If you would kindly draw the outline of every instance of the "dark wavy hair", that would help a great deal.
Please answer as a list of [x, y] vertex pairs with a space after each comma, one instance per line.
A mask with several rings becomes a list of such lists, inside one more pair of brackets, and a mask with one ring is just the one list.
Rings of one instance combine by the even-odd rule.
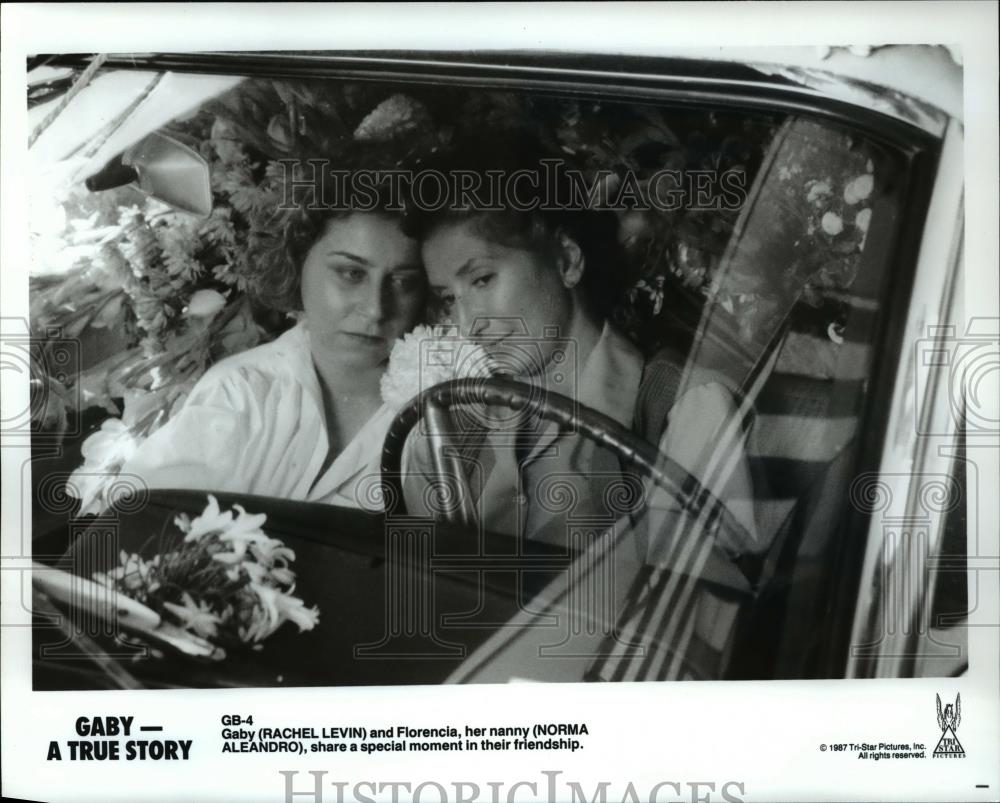
[[[405, 185], [393, 184], [387, 179], [376, 182], [367, 193], [366, 207], [362, 210], [328, 204], [323, 190], [329, 190], [329, 170], [357, 171], [362, 170], [378, 171], [407, 169], [421, 160], [416, 153], [388, 143], [380, 143], [376, 146], [348, 143], [334, 160], [286, 160], [280, 177], [273, 177], [266, 196], [273, 202], [252, 213], [248, 238], [247, 276], [251, 295], [264, 306], [283, 312], [302, 310], [301, 271], [309, 250], [325, 233], [330, 222], [356, 213], [375, 214], [405, 220], [412, 208]], [[297, 199], [296, 204], [282, 203], [289, 199]], [[291, 187], [287, 183], [287, 178], [295, 182]]]
[[[615, 212], [573, 205], [574, 189], [570, 170], [576, 166], [566, 160], [566, 154], [549, 152], [532, 135], [519, 131], [507, 131], [464, 143], [442, 152], [427, 161], [424, 166], [447, 175], [459, 171], [473, 176], [487, 187], [491, 175], [528, 170], [547, 178], [536, 186], [519, 185], [517, 194], [518, 208], [485, 209], [468, 203], [469, 196], [456, 181], [442, 182], [445, 198], [435, 198], [434, 209], [422, 209], [415, 203], [403, 223], [405, 232], [421, 240], [443, 225], [470, 219], [481, 237], [501, 245], [526, 250], [552, 260], [560, 249], [560, 234], [565, 234], [579, 246], [584, 259], [584, 270], [580, 286], [591, 313], [601, 319], [608, 319], [624, 291], [622, 255], [618, 241], [618, 220]], [[558, 199], [567, 201], [561, 205], [552, 202]]]

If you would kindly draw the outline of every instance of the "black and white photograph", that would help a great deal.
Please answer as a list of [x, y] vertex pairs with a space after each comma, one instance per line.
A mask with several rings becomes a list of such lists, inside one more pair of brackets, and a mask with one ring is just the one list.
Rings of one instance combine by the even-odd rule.
[[[486, 47], [458, 24], [448, 47], [395, 31], [384, 9], [354, 7], [343, 20], [383, 19], [387, 37], [329, 35], [329, 46], [123, 46], [29, 51], [4, 86], [4, 106], [26, 106], [16, 186], [5, 169], [4, 238], [20, 238], [19, 264], [4, 259], [4, 565], [5, 645], [16, 629], [18, 681], [32, 700], [75, 700], [31, 759], [54, 770], [58, 761], [115, 759], [135, 701], [160, 701], [135, 722], [167, 718], [171, 702], [212, 707], [211, 689], [232, 701], [198, 723], [212, 738], [121, 742], [129, 760], [201, 758], [201, 773], [236, 773], [225, 752], [265, 752], [269, 732], [241, 700], [439, 700], [441, 728], [409, 714], [383, 729], [296, 707], [292, 742], [273, 732], [277, 752], [442, 750], [509, 751], [543, 788], [534, 755], [594, 762], [590, 704], [547, 714], [548, 693], [643, 714], [644, 728], [686, 728], [666, 712], [683, 695], [866, 690], [866, 701], [919, 682], [920, 728], [831, 726], [807, 746], [822, 772], [947, 770], [963, 781], [926, 799], [996, 799], [1000, 777], [961, 774], [996, 758], [998, 351], [995, 152], [996, 119], [984, 124], [968, 55], [958, 40], [825, 40], [792, 45], [698, 37], [653, 49], [611, 37], [588, 48], [517, 40]], [[669, 798], [619, 777], [603, 799], [855, 799], [857, 794], [786, 779], [780, 793], [720, 772], [707, 798], [680, 780]], [[320, 765], [286, 755], [267, 792], [214, 786], [189, 799], [304, 800]], [[535, 726], [475, 728], [477, 705], [502, 688], [534, 701]], [[456, 786], [448, 800], [589, 800], [594, 788], [564, 787], [467, 796]], [[955, 3], [956, 14], [996, 27], [996, 7]], [[670, 27], [671, 9], [651, 3], [632, 19]], [[370, 798], [340, 787], [338, 800], [397, 800], [373, 784]], [[186, 781], [136, 799], [186, 799]], [[449, 6], [420, 6], [433, 19], [446, 26]], [[591, 6], [545, 7], [562, 20]], [[921, 796], [912, 786], [879, 795]]]

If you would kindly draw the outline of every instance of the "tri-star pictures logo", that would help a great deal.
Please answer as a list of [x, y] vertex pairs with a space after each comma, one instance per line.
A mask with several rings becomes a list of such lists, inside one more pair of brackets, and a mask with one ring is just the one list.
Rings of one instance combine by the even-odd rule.
[[954, 706], [950, 703], [944, 706], [943, 711], [940, 695], [936, 695], [937, 703], [937, 718], [939, 727], [942, 731], [942, 735], [933, 753], [933, 757], [952, 758], [965, 758], [965, 752], [957, 738], [956, 734], [961, 718], [961, 707], [960, 694], [957, 694]]

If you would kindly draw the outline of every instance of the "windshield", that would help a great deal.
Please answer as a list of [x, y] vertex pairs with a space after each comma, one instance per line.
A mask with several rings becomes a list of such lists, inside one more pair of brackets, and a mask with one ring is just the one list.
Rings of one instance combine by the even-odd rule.
[[[848, 122], [709, 99], [626, 101], [589, 93], [341, 80], [300, 80], [105, 70], [87, 76], [45, 69], [30, 73], [39, 181], [32, 188], [31, 330], [35, 336], [33, 425], [37, 444], [58, 440], [64, 450], [35, 471], [35, 534], [56, 555], [68, 546], [44, 538], [68, 513], [44, 500], [54, 476], [80, 504], [71, 513], [78, 518], [113, 509], [120, 486], [241, 494], [389, 513], [384, 552], [392, 561], [413, 545], [392, 529], [392, 511], [378, 494], [380, 453], [393, 417], [421, 390], [461, 376], [510, 380], [541, 393], [519, 418], [496, 395], [459, 405], [444, 419], [428, 413], [400, 448], [405, 515], [468, 527], [514, 558], [501, 571], [524, 573], [510, 621], [524, 628], [480, 627], [477, 643], [516, 657], [495, 664], [476, 657], [454, 679], [495, 680], [506, 672], [559, 680], [624, 680], [741, 677], [808, 677], [831, 672], [824, 652], [826, 601], [846, 584], [863, 530], [851, 483], [878, 455], [873, 389], [880, 339], [904, 300], [887, 292], [901, 277], [900, 240], [912, 198], [911, 152]], [[637, 437], [659, 456], [659, 481], [615, 445]], [[441, 568], [429, 546], [425, 576], [483, 574], [474, 554]], [[523, 210], [482, 205], [491, 169], [501, 188], [528, 202]], [[548, 214], [543, 166], [573, 201]], [[573, 567], [531, 569], [531, 550], [567, 555]], [[548, 393], [575, 405], [560, 420], [543, 412]], [[541, 650], [570, 660], [519, 666]], [[542, 635], [531, 623], [548, 615], [560, 623]], [[600, 591], [583, 577], [606, 577], [614, 591]], [[585, 600], [586, 615], [566, 612], [569, 599]], [[441, 502], [454, 486], [463, 502]], [[356, 394], [338, 393], [348, 375]]]

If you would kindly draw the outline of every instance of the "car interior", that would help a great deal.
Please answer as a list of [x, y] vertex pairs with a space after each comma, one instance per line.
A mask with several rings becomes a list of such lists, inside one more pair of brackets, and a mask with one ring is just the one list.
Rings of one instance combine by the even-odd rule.
[[[710, 376], [722, 377], [737, 399], [736, 441], [750, 466], [757, 549], [740, 553], [726, 547], [725, 518], [679, 478], [674, 491], [687, 494], [692, 520], [654, 564], [642, 560], [635, 514], [597, 526], [577, 551], [513, 544], [486, 532], [471, 538], [458, 521], [429, 522], [273, 499], [219, 496], [268, 513], [269, 526], [296, 545], [300, 587], [317, 595], [323, 613], [320, 628], [302, 636], [282, 633], [227, 672], [186, 656], [176, 664], [151, 657], [171, 648], [118, 638], [95, 623], [90, 643], [74, 640], [52, 602], [35, 637], [52, 655], [75, 655], [78, 661], [36, 661], [36, 687], [175, 685], [308, 685], [498, 681], [514, 677], [575, 681], [839, 677], [842, 673], [868, 520], [853, 500], [852, 478], [877, 468], [885, 423], [884, 385], [878, 371], [892, 355], [892, 317], [904, 300], [911, 243], [907, 222], [922, 204], [919, 164], [935, 147], [926, 137], [901, 138], [827, 110], [779, 110], [762, 98], [728, 96], [626, 101], [549, 86], [536, 91], [378, 81], [249, 78], [141, 137], [86, 181], [90, 193], [135, 204], [136, 189], [191, 214], [210, 214], [214, 203], [238, 210], [239, 194], [261, 178], [268, 160], [334, 145], [373, 105], [401, 93], [412, 97], [447, 136], [469, 136], [477, 127], [521, 123], [548, 133], [552, 145], [588, 167], [649, 174], [658, 169], [741, 171], [746, 197], [738, 209], [619, 210], [625, 286], [614, 321], [649, 356], [670, 348], [683, 362], [679, 393]], [[81, 458], [80, 445], [108, 413], [78, 410], [76, 428], [54, 452], [35, 440], [35, 555], [37, 561], [84, 575], [116, 561], [119, 542], [141, 549], [172, 512], [197, 510], [205, 494], [155, 490], [111, 520], [76, 518], [71, 505], [52, 510], [41, 484], [66, 475]], [[224, 127], [252, 156], [244, 187], [220, 183], [216, 172], [206, 199], [197, 157], [219, 168], [217, 133]], [[593, 421], [593, 436], [636, 466], [634, 443]], [[270, 338], [289, 323], [255, 308], [256, 323]], [[65, 88], [57, 77], [40, 83], [33, 102], [41, 103]], [[288, 654], [312, 654], [307, 671], [286, 669]], [[615, 589], [583, 593], [608, 568]], [[32, 290], [41, 310], [51, 286], [39, 281]], [[427, 411], [417, 406], [408, 412], [410, 426]]]

